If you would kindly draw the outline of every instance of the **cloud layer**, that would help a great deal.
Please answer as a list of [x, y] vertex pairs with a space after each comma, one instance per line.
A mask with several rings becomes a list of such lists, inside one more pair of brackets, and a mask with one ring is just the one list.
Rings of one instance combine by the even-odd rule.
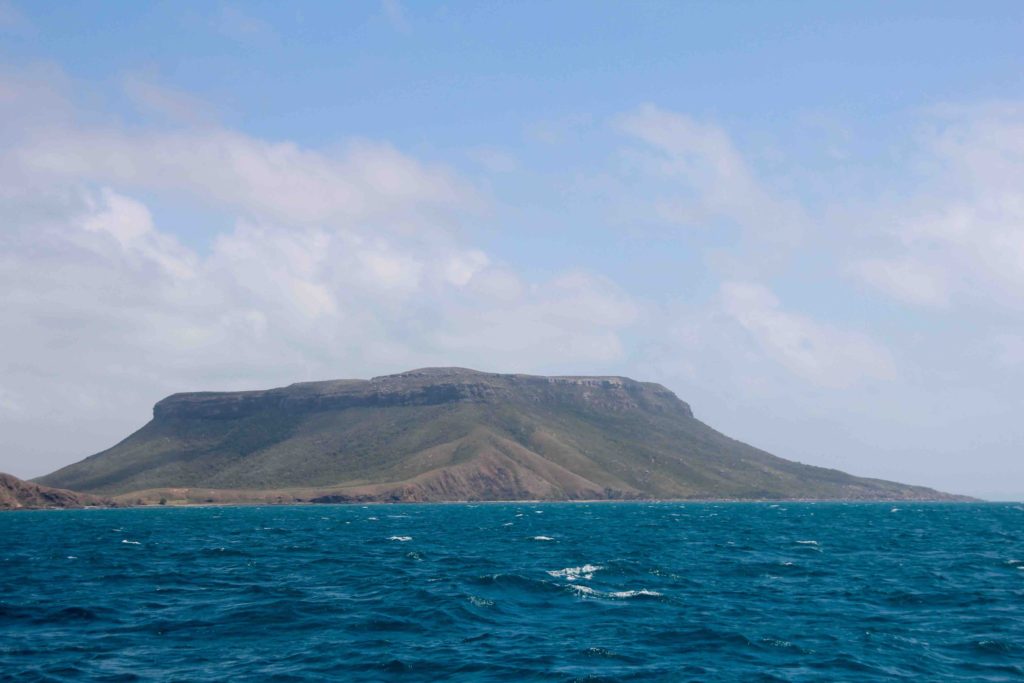
[[921, 165], [924, 169], [924, 182], [906, 203], [893, 207], [885, 217], [886, 257], [864, 259], [852, 267], [867, 283], [896, 298], [913, 305], [942, 308], [955, 304], [1021, 308], [1019, 293], [1024, 285], [1024, 150], [1024, 106], [990, 105], [979, 107], [938, 109], [931, 117], [930, 125], [922, 137]]

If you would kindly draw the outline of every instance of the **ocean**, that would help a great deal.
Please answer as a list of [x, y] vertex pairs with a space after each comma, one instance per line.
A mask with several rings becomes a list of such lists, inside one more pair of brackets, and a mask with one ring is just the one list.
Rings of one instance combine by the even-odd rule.
[[95, 681], [177, 680], [378, 681], [401, 680], [514, 681], [725, 681], [1024, 680], [1024, 506], [1011, 504], [895, 503], [551, 503], [175, 508], [16, 512], [0, 516], [0, 680]]

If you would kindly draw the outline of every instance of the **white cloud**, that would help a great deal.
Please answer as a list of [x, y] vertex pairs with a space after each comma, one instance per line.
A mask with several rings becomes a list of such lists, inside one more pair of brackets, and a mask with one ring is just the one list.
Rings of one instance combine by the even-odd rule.
[[798, 202], [781, 198], [769, 190], [741, 153], [725, 130], [712, 123], [701, 122], [687, 116], [647, 105], [621, 119], [619, 125], [624, 132], [647, 145], [656, 154], [642, 159], [651, 174], [676, 181], [673, 193], [656, 199], [654, 212], [662, 218], [690, 227], [698, 227], [723, 218], [744, 231], [772, 241], [788, 242], [798, 238], [806, 219]]
[[150, 212], [144, 204], [115, 192], [105, 187], [98, 197], [87, 196], [83, 199], [91, 211], [79, 220], [80, 226], [88, 232], [104, 234], [113, 238], [121, 248], [121, 254], [130, 257], [140, 257], [150, 261], [175, 278], [186, 279], [195, 276], [197, 258], [193, 254], [181, 247], [174, 237], [155, 231]]
[[1007, 105], [969, 108], [945, 108], [938, 110], [932, 128], [922, 136], [922, 148], [916, 163], [925, 170], [919, 186], [907, 201], [890, 207], [884, 217], [888, 256], [863, 259], [852, 268], [865, 282], [905, 302], [926, 306], [969, 305], [973, 307], [1021, 309], [1019, 293], [1024, 285], [1024, 108]]
[[126, 248], [153, 231], [152, 216], [144, 204], [118, 194], [107, 188], [102, 191], [103, 206], [99, 207], [95, 201], [89, 201], [91, 207], [98, 210], [81, 220], [83, 227], [92, 232], [105, 232], [113, 236], [120, 245]]
[[469, 250], [451, 255], [443, 266], [444, 277], [449, 283], [459, 286], [465, 285], [478, 273], [489, 265], [490, 260], [486, 254], [479, 250]]
[[853, 264], [850, 269], [855, 275], [873, 287], [886, 291], [896, 298], [908, 303], [937, 308], [944, 308], [948, 302], [948, 284], [942, 271], [936, 269], [932, 266], [909, 260], [891, 260], [874, 258], [860, 261]]
[[773, 293], [762, 285], [752, 283], [728, 282], [721, 287], [722, 310], [747, 331], [765, 354], [807, 380], [819, 385], [833, 387], [847, 386], [865, 381], [890, 379], [894, 376], [895, 363], [887, 350], [864, 334], [818, 322], [806, 316], [786, 311]]
[[223, 129], [214, 129], [145, 133], [129, 133], [118, 129], [94, 130], [50, 129], [38, 132], [15, 152], [22, 167], [44, 179], [67, 182], [86, 179], [120, 188], [176, 192], [218, 208], [290, 224], [316, 224], [335, 221], [379, 221], [391, 230], [418, 216], [435, 217], [452, 208], [464, 211], [475, 199], [473, 188], [449, 171], [421, 163], [384, 144], [355, 142], [340, 156], [329, 155], [290, 143], [265, 141]]

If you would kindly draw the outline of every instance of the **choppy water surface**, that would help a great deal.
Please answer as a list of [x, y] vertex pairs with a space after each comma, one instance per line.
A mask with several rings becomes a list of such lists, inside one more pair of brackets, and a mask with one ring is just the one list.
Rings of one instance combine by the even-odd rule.
[[998, 504], [655, 504], [626, 503], [278, 507], [109, 510], [0, 514], [0, 678], [53, 680], [228, 679], [324, 680], [876, 680], [892, 678], [1007, 680], [1024, 679], [1024, 507]]

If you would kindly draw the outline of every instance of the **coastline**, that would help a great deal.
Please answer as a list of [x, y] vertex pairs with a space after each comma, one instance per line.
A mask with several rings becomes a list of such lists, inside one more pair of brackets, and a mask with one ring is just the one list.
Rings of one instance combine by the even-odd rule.
[[748, 504], [753, 505], [812, 504], [892, 505], [897, 503], [934, 505], [949, 504], [967, 505], [972, 504], [1018, 504], [1024, 501], [979, 499], [963, 496], [951, 499], [735, 499], [723, 498], [654, 499], [522, 499], [496, 500], [377, 501], [313, 502], [307, 500], [277, 501], [254, 501], [192, 502], [170, 501], [164, 504], [156, 503], [132, 504], [121, 503], [116, 505], [102, 506], [93, 505], [72, 507], [24, 507], [0, 509], [1, 512], [39, 511], [159, 509], [246, 507], [347, 507], [433, 505], [473, 506], [488, 505], [535, 505], [648, 504], [692, 504], [696, 505], [717, 504]]

